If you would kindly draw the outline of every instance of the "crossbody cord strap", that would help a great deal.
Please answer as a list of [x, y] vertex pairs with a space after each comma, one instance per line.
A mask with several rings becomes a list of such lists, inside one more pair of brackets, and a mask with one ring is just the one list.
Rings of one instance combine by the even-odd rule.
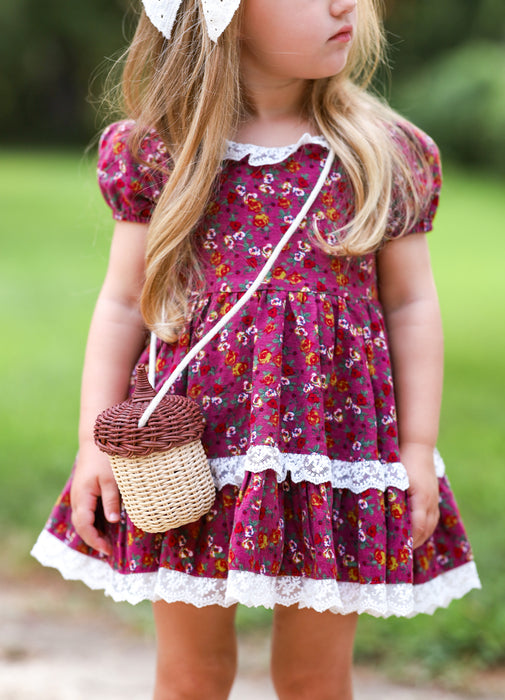
[[[334, 152], [331, 148], [317, 182], [302, 208], [288, 229], [277, 244], [255, 280], [244, 294], [235, 304], [185, 356], [169, 376], [157, 394], [152, 400], [142, 415], [138, 425], [139, 428], [143, 428], [161, 401], [180, 374], [203, 348], [251, 298], [268, 274], [280, 253], [290, 238], [297, 229], [307, 214], [316, 199], [328, 176], [335, 156]], [[156, 357], [156, 335], [152, 332], [149, 359], [149, 380], [154, 387]]]

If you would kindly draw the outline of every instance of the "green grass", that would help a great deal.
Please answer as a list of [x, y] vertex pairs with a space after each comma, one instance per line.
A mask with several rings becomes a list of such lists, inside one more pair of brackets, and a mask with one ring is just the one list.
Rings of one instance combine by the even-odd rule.
[[[0, 408], [0, 522], [4, 535], [4, 550], [13, 554], [18, 542], [29, 543], [41, 527], [68, 474], [75, 453], [80, 375], [87, 327], [106, 266], [112, 221], [95, 184], [93, 163], [74, 154], [2, 152], [0, 186], [2, 205], [2, 254], [0, 262], [0, 297], [3, 319], [0, 365], [2, 369], [2, 400]], [[468, 665], [488, 666], [505, 663], [503, 580], [505, 573], [505, 481], [502, 476], [505, 445], [503, 388], [505, 384], [505, 326], [503, 319], [505, 280], [502, 269], [505, 252], [505, 184], [484, 175], [471, 175], [448, 168], [435, 232], [430, 237], [433, 264], [441, 301], [446, 337], [446, 376], [440, 445], [474, 548], [484, 587], [432, 617], [423, 616], [410, 620], [361, 619], [357, 644], [357, 659], [380, 664], [405, 674], [447, 675]], [[243, 626], [261, 625], [269, 613], [243, 610], [240, 618]]]

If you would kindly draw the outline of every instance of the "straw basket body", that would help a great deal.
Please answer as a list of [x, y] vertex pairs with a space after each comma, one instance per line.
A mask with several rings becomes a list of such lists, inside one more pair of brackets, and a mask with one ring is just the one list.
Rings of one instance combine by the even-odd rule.
[[149, 533], [161, 532], [193, 522], [209, 511], [215, 496], [215, 488], [201, 441], [196, 439], [194, 442], [158, 453], [153, 453], [140, 457], [126, 458], [113, 455], [108, 456], [129, 517], [136, 526]]
[[95, 426], [95, 441], [99, 448], [108, 454], [116, 481], [126, 510], [133, 523], [142, 530], [151, 533], [162, 532], [193, 522], [209, 511], [215, 496], [215, 488], [209, 464], [200, 438], [204, 428], [204, 420], [196, 403], [187, 397], [173, 395], [165, 396], [145, 426], [138, 428], [140, 417], [156, 393], [149, 383], [144, 366], [140, 364], [137, 369], [137, 380], [134, 393], [130, 399], [103, 412], [97, 419]]

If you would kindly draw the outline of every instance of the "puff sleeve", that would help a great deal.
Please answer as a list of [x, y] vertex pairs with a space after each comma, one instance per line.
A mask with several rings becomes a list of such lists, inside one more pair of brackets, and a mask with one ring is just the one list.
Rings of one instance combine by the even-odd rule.
[[[433, 230], [433, 221], [439, 205], [439, 199], [442, 182], [442, 173], [439, 149], [435, 143], [428, 135], [418, 128], [409, 123], [402, 124], [393, 137], [405, 153], [414, 175], [423, 204], [420, 214], [415, 221], [410, 223], [403, 235], [427, 232]], [[393, 193], [393, 206], [386, 236], [389, 239], [397, 237], [402, 231], [404, 220], [402, 214], [403, 207], [400, 206], [401, 190], [398, 186]], [[423, 168], [422, 159], [428, 164], [428, 172]]]
[[133, 121], [120, 121], [112, 124], [106, 128], [101, 137], [99, 145], [97, 173], [99, 186], [106, 202], [111, 207], [114, 220], [144, 223], [149, 222], [165, 181], [168, 161], [168, 157], [164, 144], [154, 131], [149, 132], [143, 139], [140, 146], [140, 161], [134, 157], [129, 148], [129, 137], [134, 125]]

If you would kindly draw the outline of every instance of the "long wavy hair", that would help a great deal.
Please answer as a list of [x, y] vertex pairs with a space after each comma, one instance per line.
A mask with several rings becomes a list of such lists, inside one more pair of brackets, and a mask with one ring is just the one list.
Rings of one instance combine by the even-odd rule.
[[[136, 122], [129, 141], [133, 152], [139, 157], [141, 140], [153, 127], [166, 146], [170, 157], [166, 167], [170, 172], [150, 223], [147, 243], [145, 280], [140, 302], [145, 324], [168, 343], [176, 341], [188, 317], [191, 297], [203, 284], [198, 253], [194, 248], [192, 233], [208, 206], [225, 152], [227, 137], [234, 132], [249, 108], [240, 79], [240, 8], [216, 45], [207, 37], [200, 0], [185, 0], [181, 5], [170, 40], [164, 39], [142, 12], [132, 44], [127, 52], [122, 83], [124, 111]], [[314, 228], [314, 241], [330, 254], [360, 255], [377, 249], [383, 241], [393, 202], [404, 232], [416, 220], [425, 203], [426, 189], [421, 191], [412, 168], [412, 151], [429, 180], [430, 170], [401, 117], [368, 90], [374, 74], [384, 57], [384, 41], [379, 0], [359, 0], [357, 30], [344, 71], [336, 76], [309, 82], [305, 109], [314, 126], [330, 143], [348, 176], [354, 197], [352, 219], [335, 232], [337, 244], [333, 245]]]

